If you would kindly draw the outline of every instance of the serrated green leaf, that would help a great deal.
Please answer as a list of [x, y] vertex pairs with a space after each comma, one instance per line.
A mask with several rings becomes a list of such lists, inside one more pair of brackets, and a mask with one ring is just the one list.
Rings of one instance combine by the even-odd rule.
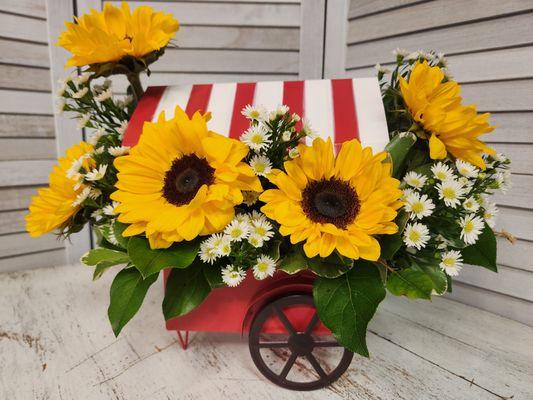
[[497, 245], [495, 236], [491, 228], [487, 224], [479, 237], [477, 242], [460, 250], [463, 258], [463, 262], [465, 263], [484, 267], [494, 272], [497, 272], [497, 266], [496, 262], [497, 256]]
[[433, 283], [433, 288], [438, 295], [444, 294], [447, 290], [448, 285], [447, 280], [447, 274], [439, 267], [437, 259], [432, 263], [418, 263], [416, 267], [412, 268], [419, 268], [423, 272], [430, 278]]
[[134, 268], [126, 268], [119, 272], [116, 276], [111, 286], [110, 293], [110, 304], [108, 310], [108, 316], [115, 336], [118, 336], [122, 329], [138, 311], [150, 286], [157, 280], [158, 274], [153, 274], [144, 280], [139, 271]]
[[349, 271], [340, 277], [333, 279], [318, 277], [315, 281], [313, 293], [315, 303], [320, 320], [330, 329], [337, 340], [348, 349], [368, 358], [369, 353], [366, 343], [366, 331], [368, 323], [372, 318], [379, 304], [385, 297], [386, 293], [378, 270], [372, 263], [365, 261], [357, 261]]
[[149, 276], [156, 273], [165, 268], [187, 268], [195, 259], [199, 249], [199, 241], [189, 242], [180, 242], [167, 249], [151, 249], [147, 239], [135, 236], [130, 238], [128, 245], [128, 253], [132, 263], [141, 273], [145, 277]]
[[430, 299], [433, 288], [433, 282], [429, 276], [422, 271], [411, 268], [397, 271], [389, 275], [387, 283], [387, 288], [393, 295], [400, 296], [404, 295], [409, 298], [415, 298]]
[[204, 274], [202, 263], [197, 261], [187, 268], [183, 269], [172, 269], [166, 284], [165, 295], [162, 307], [165, 320], [187, 314], [201, 304], [211, 290], [210, 285]]
[[130, 260], [128, 256], [125, 252], [104, 248], [98, 248], [90, 250], [81, 257], [81, 262], [89, 266], [94, 266], [103, 261], [107, 262], [111, 262], [115, 265], [124, 263], [128, 263]]
[[309, 269], [313, 271], [318, 276], [331, 279], [336, 278], [346, 273], [352, 268], [353, 264], [353, 260], [341, 256], [335, 252], [329, 256], [325, 258], [316, 257], [311, 259], [307, 259], [307, 264]]

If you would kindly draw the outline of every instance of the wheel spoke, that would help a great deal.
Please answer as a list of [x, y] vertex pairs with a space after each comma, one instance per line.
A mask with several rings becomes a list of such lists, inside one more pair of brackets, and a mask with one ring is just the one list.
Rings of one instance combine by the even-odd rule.
[[324, 371], [317, 360], [314, 356], [313, 354], [308, 354], [306, 356], [313, 367], [319, 375], [322, 378], [326, 378], [327, 376], [326, 372]]
[[311, 334], [316, 325], [319, 320], [318, 314], [316, 313], [315, 313], [308, 325], [305, 331], [305, 334]]
[[289, 346], [288, 342], [260, 342], [259, 344], [258, 342], [258, 347], [263, 348], [288, 348]]
[[315, 341], [314, 343], [314, 347], [342, 347], [339, 343], [335, 341], [333, 342], [325, 342]]
[[279, 375], [279, 376], [281, 379], [285, 379], [292, 367], [296, 361], [297, 357], [298, 357], [296, 353], [291, 353], [291, 355], [288, 359], [283, 369]]
[[288, 319], [284, 312], [277, 306], [279, 305], [274, 304], [273, 307], [278, 317], [283, 324], [286, 330], [291, 334], [296, 334], [296, 332], [290, 321]]

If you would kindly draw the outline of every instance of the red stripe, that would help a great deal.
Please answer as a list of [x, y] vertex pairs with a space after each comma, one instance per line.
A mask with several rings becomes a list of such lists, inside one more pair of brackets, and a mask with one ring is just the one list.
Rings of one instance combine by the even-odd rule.
[[[283, 104], [288, 106], [292, 113], [298, 114], [302, 119], [304, 116], [304, 81], [285, 81], [283, 89]], [[300, 121], [296, 124], [296, 128], [300, 130], [302, 126], [302, 121]]]
[[333, 101], [334, 123], [335, 145], [337, 152], [340, 148], [342, 143], [355, 138], [359, 139], [357, 119], [353, 83], [352, 79], [336, 79], [331, 80]]
[[142, 129], [145, 121], [152, 121], [156, 110], [162, 96], [167, 87], [163, 86], [155, 86], [148, 88], [139, 102], [128, 124], [128, 126], [123, 138], [122, 144], [125, 146], [132, 146], [136, 145], [142, 132]]
[[232, 115], [230, 126], [229, 137], [237, 139], [249, 126], [249, 121], [243, 116], [241, 112], [244, 107], [249, 104], [253, 104], [256, 83], [237, 83]]
[[192, 86], [190, 95], [185, 111], [187, 115], [191, 118], [195, 112], [199, 111], [202, 113], [206, 113], [212, 89], [213, 84], [196, 84]]

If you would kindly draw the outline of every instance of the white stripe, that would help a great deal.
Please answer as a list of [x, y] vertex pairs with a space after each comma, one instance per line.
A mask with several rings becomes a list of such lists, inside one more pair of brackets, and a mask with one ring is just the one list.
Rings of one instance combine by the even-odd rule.
[[378, 82], [376, 78], [359, 78], [353, 80], [356, 108], [360, 141], [365, 146], [371, 146], [374, 152], [382, 151], [389, 140], [388, 131], [384, 109]]
[[281, 105], [283, 100], [283, 81], [271, 81], [269, 82], [259, 82], [256, 84], [254, 98], [254, 105], [264, 107], [268, 112], [273, 111], [277, 109], [277, 107]]
[[180, 85], [178, 86], [170, 86], [166, 88], [156, 110], [154, 114], [153, 121], [156, 121], [160, 113], [164, 111], [165, 113], [165, 118], [168, 120], [173, 118], [175, 109], [178, 104], [184, 111], [186, 107], [191, 93], [192, 85]]
[[236, 89], [236, 83], [224, 83], [213, 85], [207, 110], [211, 112], [212, 118], [208, 123], [209, 129], [225, 136], [229, 136], [230, 124], [232, 115]]
[[[334, 141], [333, 105], [331, 84], [330, 80], [305, 80], [304, 97], [304, 102], [305, 118], [309, 121], [312, 128], [318, 136], [325, 140], [329, 137]], [[309, 145], [313, 141], [306, 137], [306, 143]]]

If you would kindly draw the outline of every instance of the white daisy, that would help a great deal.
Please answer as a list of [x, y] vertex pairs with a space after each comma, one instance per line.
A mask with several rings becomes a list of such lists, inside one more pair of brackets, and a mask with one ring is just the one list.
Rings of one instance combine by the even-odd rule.
[[395, 56], [399, 56], [404, 57], [409, 54], [409, 51], [405, 49], [401, 48], [397, 48], [393, 50], [392, 53]]
[[79, 180], [80, 174], [80, 170], [83, 164], [83, 162], [86, 157], [85, 154], [72, 162], [71, 167], [67, 170], [66, 175], [67, 178], [72, 179]]
[[93, 153], [97, 155], [103, 154], [105, 150], [105, 147], [103, 146], [99, 146], [99, 147], [95, 149]]
[[431, 170], [434, 176], [437, 180], [444, 181], [455, 178], [451, 168], [447, 165], [441, 162], [438, 162], [431, 167]]
[[414, 189], [406, 188], [407, 189], [402, 189], [403, 193], [401, 200], [406, 201], [408, 197], [415, 193], [418, 193], [413, 190]]
[[87, 72], [85, 72], [81, 74], [77, 76], [76, 76], [72, 79], [75, 84], [79, 86], [85, 83], [89, 80], [89, 78], [91, 75], [91, 73]]
[[239, 221], [235, 218], [224, 230], [225, 235], [229, 237], [232, 242], [239, 242], [247, 238], [250, 232], [250, 225], [245, 221]]
[[93, 167], [92, 171], [86, 173], [85, 176], [85, 180], [90, 181], [97, 181], [102, 179], [105, 175], [107, 168], [107, 164], [103, 164], [94, 169]]
[[273, 275], [276, 269], [276, 262], [270, 257], [266, 255], [262, 255], [257, 258], [256, 262], [253, 267], [253, 272], [255, 279], [262, 280]]
[[318, 136], [317, 133], [312, 127], [308, 119], [304, 117], [303, 122], [301, 132], [302, 133], [306, 135], [308, 137], [312, 139], [316, 138]]
[[254, 121], [261, 121], [265, 118], [266, 111], [263, 107], [253, 106], [249, 104], [250, 105], [247, 105], [242, 109], [241, 114], [245, 116], [248, 119]]
[[107, 88], [109, 89], [104, 90], [94, 97], [94, 98], [97, 102], [101, 103], [111, 98], [113, 94], [113, 92], [111, 88]]
[[457, 181], [463, 186], [465, 193], [465, 195], [470, 192], [473, 187], [475, 183], [475, 181], [463, 176], [462, 176], [457, 179]]
[[56, 104], [56, 110], [55, 110], [57, 114], [61, 114], [65, 111], [66, 103], [64, 99], [62, 98], [58, 98]]
[[482, 231], [484, 227], [484, 222], [482, 218], [474, 214], [470, 214], [461, 218], [459, 224], [462, 228], [460, 236], [467, 245], [471, 245], [477, 242], [478, 238]]
[[457, 276], [463, 265], [461, 253], [456, 250], [451, 250], [442, 254], [441, 261], [439, 265], [446, 274], [450, 276]]
[[291, 140], [292, 132], [288, 131], [284, 131], [282, 134], [282, 140], [285, 142], [287, 142]]
[[230, 287], [235, 287], [239, 285], [244, 279], [246, 275], [245, 271], [241, 267], [237, 268], [232, 265], [228, 265], [227, 267], [223, 268], [221, 272], [222, 274], [222, 279], [225, 284]]
[[88, 196], [91, 199], [95, 199], [99, 197], [102, 193], [101, 190], [97, 189], [98, 188], [91, 187], [91, 189]]
[[262, 236], [255, 234], [252, 233], [249, 237], [248, 239], [248, 243], [252, 245], [255, 248], [260, 248], [263, 246], [264, 242], [264, 240]]
[[496, 223], [495, 218], [498, 212], [498, 210], [495, 204], [487, 201], [485, 207], [484, 205], [483, 217], [485, 221], [490, 228], [494, 228]]
[[431, 199], [430, 200], [426, 194], [421, 195], [415, 192], [406, 198], [405, 210], [410, 213], [411, 219], [421, 219], [425, 217], [430, 216], [433, 212], [435, 206]]
[[122, 156], [129, 153], [130, 147], [128, 146], [114, 146], [108, 148], [108, 153], [113, 156], [116, 157]]
[[455, 164], [458, 171], [460, 175], [461, 175], [468, 178], [475, 178], [478, 176], [479, 170], [473, 165], [465, 161], [458, 159], [457, 159]]
[[290, 149], [288, 154], [291, 159], [293, 159], [299, 156], [299, 152], [297, 148], [296, 147], [291, 149]]
[[503, 163], [508, 161], [508, 159], [504, 154], [500, 153], [496, 153], [493, 157], [495, 161], [501, 162]]
[[97, 209], [91, 213], [91, 218], [92, 218], [96, 220], [100, 219], [102, 217], [103, 213], [101, 209]]
[[254, 171], [256, 175], [261, 176], [265, 176], [272, 172], [272, 165], [268, 157], [267, 157], [263, 155], [254, 155], [250, 161], [250, 163], [249, 163], [251, 167]]
[[216, 253], [221, 257], [229, 255], [231, 252], [231, 242], [229, 237], [220, 233], [214, 234], [209, 238], [210, 244]]
[[265, 214], [262, 213], [255, 210], [253, 210], [249, 215], [249, 221], [253, 224], [259, 223], [264, 221], [268, 221], [268, 220]]
[[512, 185], [511, 180], [510, 182], [511, 175], [510, 171], [504, 171], [506, 172], [501, 172], [497, 173], [495, 178], [496, 180], [497, 188], [501, 190], [503, 194], [507, 192], [507, 191]]
[[268, 241], [274, 234], [273, 227], [271, 223], [267, 220], [257, 220], [253, 219], [252, 222], [251, 234], [259, 236], [264, 241]]
[[77, 128], [80, 129], [84, 128], [88, 123], [90, 119], [90, 114], [82, 114], [78, 116], [77, 121]]
[[455, 180], [450, 180], [443, 182], [436, 185], [439, 196], [439, 198], [443, 200], [447, 207], [456, 208], [464, 197], [465, 195], [465, 190], [463, 186], [459, 182]]
[[213, 264], [216, 259], [220, 257], [220, 256], [217, 250], [213, 245], [213, 236], [208, 239], [203, 241], [200, 246], [199, 256], [201, 260], [205, 263]]
[[419, 250], [425, 247], [430, 238], [429, 231], [426, 225], [419, 223], [408, 223], [404, 231], [404, 242], [408, 247], [415, 248]]
[[91, 193], [91, 188], [89, 187], [85, 187], [77, 196], [75, 200], [73, 201], [72, 206], [72, 207], [76, 207], [80, 205], [88, 198]]
[[119, 139], [122, 139], [127, 129], [128, 125], [128, 121], [122, 121], [119, 127], [115, 129], [119, 135]]
[[294, 113], [293, 113], [291, 117], [292, 121], [294, 122], [298, 122], [302, 119], [301, 118], [298, 114]]
[[250, 148], [255, 151], [260, 151], [267, 148], [271, 142], [270, 135], [266, 129], [263, 125], [256, 125], [249, 128], [240, 136], [240, 140], [244, 143]]
[[288, 106], [286, 105], [279, 105], [276, 110], [276, 114], [279, 116], [281, 116], [287, 114], [290, 110]]
[[463, 203], [463, 207], [466, 211], [471, 212], [476, 212], [479, 208], [480, 207], [478, 202], [472, 197], [468, 197]]
[[105, 215], [112, 216], [116, 215], [116, 210], [115, 212], [116, 207], [120, 204], [116, 201], [111, 201], [113, 202], [103, 207], [103, 212]]
[[84, 97], [88, 92], [89, 88], [88, 87], [84, 87], [77, 91], [72, 94], [72, 98], [76, 99], [80, 99]]
[[90, 137], [87, 141], [87, 142], [93, 146], [97, 146], [96, 145], [100, 139], [100, 138], [106, 134], [104, 129], [102, 128], [100, 128], [95, 131], [94, 131]]
[[404, 177], [404, 182], [408, 185], [416, 189], [421, 189], [425, 184], [427, 180], [427, 177], [421, 174], [417, 173], [413, 171], [409, 171]]
[[435, 239], [438, 244], [437, 243], [437, 248], [442, 250], [447, 248], [450, 244], [450, 243], [445, 237], [440, 234], [438, 234]]
[[384, 74], [390, 73], [391, 72], [389, 68], [384, 67], [380, 64], [378, 63], [373, 67], [375, 68], [377, 72]]

